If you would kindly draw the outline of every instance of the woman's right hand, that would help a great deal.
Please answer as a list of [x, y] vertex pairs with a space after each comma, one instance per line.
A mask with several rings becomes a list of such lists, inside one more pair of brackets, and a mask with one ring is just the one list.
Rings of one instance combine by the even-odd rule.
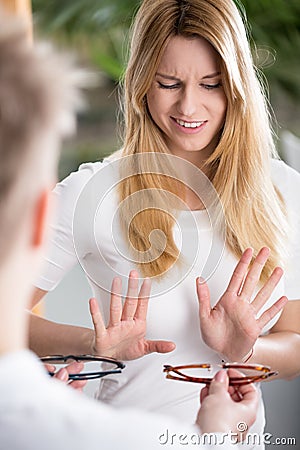
[[131, 360], [136, 359], [153, 352], [166, 353], [175, 350], [175, 344], [169, 341], [151, 340], [146, 340], [146, 319], [151, 288], [151, 282], [148, 278], [144, 280], [139, 291], [138, 288], [138, 271], [132, 270], [129, 275], [127, 295], [123, 307], [121, 294], [122, 290], [122, 283], [120, 278], [116, 277], [113, 280], [111, 289], [110, 312], [110, 320], [106, 328], [95, 297], [90, 299], [90, 311], [94, 327], [94, 339], [92, 345], [92, 353], [96, 355], [112, 357], [116, 359], [125, 360]]

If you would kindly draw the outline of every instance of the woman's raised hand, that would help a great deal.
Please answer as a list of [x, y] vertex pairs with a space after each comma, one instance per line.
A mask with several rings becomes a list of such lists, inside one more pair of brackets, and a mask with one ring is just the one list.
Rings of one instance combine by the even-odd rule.
[[203, 339], [206, 344], [229, 361], [243, 361], [251, 351], [264, 326], [279, 312], [283, 309], [288, 300], [284, 295], [259, 316], [259, 312], [268, 300], [282, 276], [283, 271], [280, 267], [276, 267], [271, 275], [253, 299], [252, 297], [259, 281], [262, 270], [269, 256], [269, 249], [264, 247], [259, 252], [250, 269], [249, 268], [253, 252], [249, 247], [243, 254], [234, 271], [226, 291], [213, 308], [211, 309], [209, 289], [205, 281], [200, 278], [197, 279], [197, 292], [199, 304], [200, 327]]
[[151, 283], [150, 279], [145, 279], [142, 284], [140, 290], [138, 290], [138, 272], [133, 270], [129, 275], [127, 295], [123, 306], [121, 293], [122, 289], [122, 283], [120, 278], [116, 277], [113, 280], [111, 289], [110, 312], [110, 320], [106, 328], [96, 300], [95, 298], [90, 299], [90, 311], [94, 326], [95, 333], [93, 345], [93, 354], [112, 357], [123, 360], [131, 360], [136, 359], [153, 352], [166, 353], [175, 349], [175, 343], [168, 341], [154, 341], [145, 339], [146, 329], [146, 319], [151, 288]]

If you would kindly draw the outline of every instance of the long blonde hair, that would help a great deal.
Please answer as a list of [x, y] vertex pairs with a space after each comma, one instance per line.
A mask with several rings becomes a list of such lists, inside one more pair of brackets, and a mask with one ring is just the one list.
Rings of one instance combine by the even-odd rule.
[[[224, 209], [226, 224], [226, 245], [239, 258], [245, 248], [251, 246], [256, 254], [263, 245], [271, 248], [271, 255], [264, 269], [262, 279], [266, 278], [277, 264], [282, 264], [286, 231], [286, 220], [283, 202], [273, 185], [270, 172], [270, 161], [276, 154], [269, 117], [266, 97], [253, 62], [242, 15], [232, 0], [144, 0], [136, 16], [133, 27], [129, 61], [123, 82], [124, 134], [123, 156], [150, 152], [169, 153], [163, 134], [151, 117], [147, 109], [146, 96], [152, 83], [163, 53], [171, 37], [178, 35], [189, 38], [201, 37], [210, 42], [220, 56], [222, 82], [228, 104], [224, 126], [218, 145], [206, 162], [206, 166]], [[178, 258], [179, 252], [173, 239], [174, 220], [170, 214], [164, 212], [170, 209], [166, 202], [165, 209], [160, 208], [143, 211], [132, 219], [130, 209], [123, 209], [121, 216], [123, 228], [133, 247], [144, 253], [149, 247], [149, 235], [152, 229], [162, 230], [166, 237], [166, 246], [161, 256], [152, 262], [145, 261], [138, 264], [144, 276], [156, 276], [165, 272]], [[164, 189], [179, 195], [178, 185], [172, 178], [146, 174], [137, 158], [137, 176], [127, 178], [120, 184], [119, 193], [120, 203], [137, 191], [152, 189]], [[160, 173], [165, 173], [163, 166]]]

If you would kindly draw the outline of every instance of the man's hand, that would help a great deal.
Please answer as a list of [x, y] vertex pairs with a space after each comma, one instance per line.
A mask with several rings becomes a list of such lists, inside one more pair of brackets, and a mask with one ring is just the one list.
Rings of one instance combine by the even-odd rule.
[[67, 384], [73, 388], [79, 391], [82, 391], [87, 382], [87, 380], [76, 380], [68, 382], [69, 376], [69, 374], [75, 374], [79, 373], [83, 370], [84, 366], [85, 365], [81, 362], [74, 362], [60, 369], [56, 372], [54, 371], [56, 370], [55, 366], [48, 364], [44, 364], [45, 367], [48, 372], [54, 372], [53, 378], [56, 378], [61, 381]]
[[[227, 374], [225, 370], [219, 371], [215, 376], [210, 385], [203, 388], [200, 395], [201, 399], [201, 406], [197, 418], [197, 422], [201, 429], [202, 433], [212, 433], [221, 432], [226, 433], [230, 432], [235, 433], [237, 441], [245, 439], [247, 431], [254, 422], [256, 418], [258, 403], [258, 395], [256, 390], [252, 384], [247, 384], [239, 386], [229, 386], [229, 377], [242, 376], [242, 374], [236, 370], [230, 369]], [[241, 430], [239, 426], [242, 422], [244, 431]]]
[[96, 300], [95, 298], [90, 299], [90, 311], [94, 325], [95, 335], [93, 345], [93, 354], [101, 356], [107, 356], [122, 360], [131, 360], [136, 359], [153, 352], [166, 353], [174, 350], [175, 346], [173, 342], [157, 340], [153, 341], [145, 339], [146, 331], [146, 319], [151, 288], [151, 282], [148, 278], [143, 281], [140, 291], [138, 291], [138, 272], [133, 270], [129, 276], [127, 295], [123, 307], [121, 294], [122, 290], [122, 286], [120, 278], [116, 277], [113, 280], [111, 289], [110, 316], [109, 324], [106, 328]]

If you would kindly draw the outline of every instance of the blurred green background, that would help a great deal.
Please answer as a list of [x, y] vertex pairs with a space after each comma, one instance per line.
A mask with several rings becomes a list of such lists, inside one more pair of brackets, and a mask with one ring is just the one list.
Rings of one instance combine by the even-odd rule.
[[[66, 143], [60, 166], [60, 178], [76, 169], [81, 162], [98, 160], [120, 147], [117, 130], [117, 118], [118, 102], [117, 98], [118, 80], [123, 71], [126, 61], [129, 28], [140, 1], [133, 0], [32, 0], [35, 33], [40, 36], [49, 37], [58, 45], [75, 50], [84, 64], [100, 72], [100, 86], [87, 94], [89, 110], [80, 117], [77, 137]], [[300, 0], [245, 0], [238, 6], [246, 11], [254, 58], [258, 67], [262, 70], [269, 84], [270, 98], [277, 121], [276, 131], [280, 136], [281, 130], [288, 130], [300, 137], [299, 112], [300, 114]]]

